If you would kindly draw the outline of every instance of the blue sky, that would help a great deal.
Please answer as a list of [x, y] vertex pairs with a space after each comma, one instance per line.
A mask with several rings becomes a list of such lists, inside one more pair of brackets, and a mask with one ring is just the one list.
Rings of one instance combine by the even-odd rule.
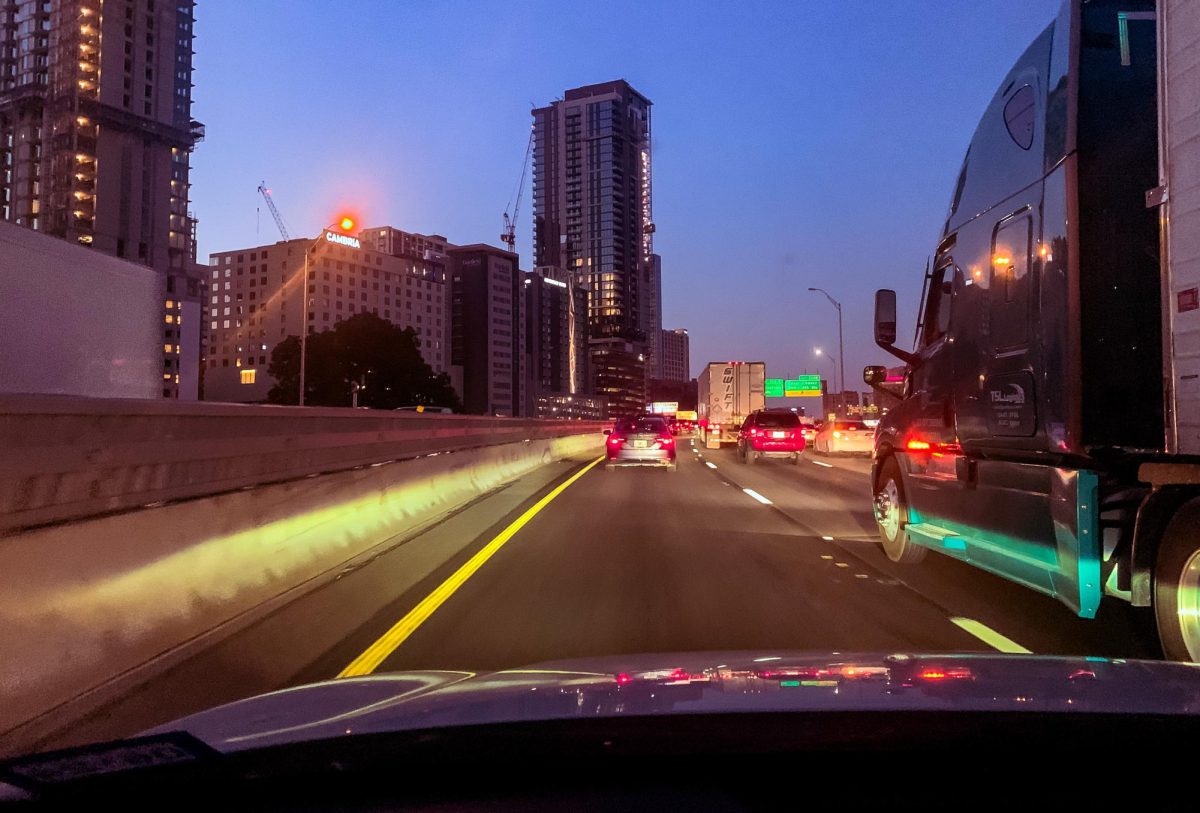
[[[1057, 10], [1058, 0], [863, 2], [485, 2], [202, 0], [197, 6], [194, 114], [208, 129], [193, 158], [193, 208], [200, 219], [200, 255], [279, 239], [255, 188], [266, 179], [293, 235], [313, 235], [344, 206], [359, 209], [363, 223], [445, 234], [452, 242], [498, 242], [502, 216], [519, 176], [531, 119], [528, 111], [579, 85], [623, 77], [653, 101], [655, 246], [663, 259], [664, 326], [690, 329], [693, 373], [709, 360], [765, 360], [769, 376], [830, 370], [811, 351], [818, 345], [837, 351], [836, 312], [808, 286], [825, 287], [845, 304], [846, 380], [854, 388], [864, 364], [889, 362], [871, 342], [871, 302], [876, 287], [895, 287], [900, 293], [902, 337], [911, 335], [925, 258], [936, 240], [956, 172], [977, 120], [1009, 67]], [[527, 187], [517, 232], [523, 267], [530, 267], [531, 198]]]

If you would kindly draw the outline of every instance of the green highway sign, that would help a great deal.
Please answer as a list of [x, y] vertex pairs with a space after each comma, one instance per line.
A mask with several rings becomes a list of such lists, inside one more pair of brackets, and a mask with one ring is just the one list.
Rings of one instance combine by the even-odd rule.
[[813, 374], [811, 375], [801, 375], [794, 379], [785, 379], [784, 384], [784, 396], [789, 397], [816, 397], [822, 395], [821, 379], [819, 375]]
[[780, 378], [765, 378], [765, 397], [784, 397], [784, 380]]

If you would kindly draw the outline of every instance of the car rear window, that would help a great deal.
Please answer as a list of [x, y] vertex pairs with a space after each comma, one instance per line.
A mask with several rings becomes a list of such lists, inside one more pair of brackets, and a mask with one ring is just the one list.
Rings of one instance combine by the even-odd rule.
[[793, 413], [778, 413], [774, 414], [766, 413], [762, 413], [756, 419], [756, 425], [763, 427], [776, 428], [788, 428], [795, 427], [800, 425], [799, 417]]
[[843, 431], [855, 431], [866, 430], [867, 428], [862, 422], [840, 421], [835, 424], [834, 428]]
[[658, 417], [641, 417], [624, 419], [618, 423], [618, 431], [629, 433], [634, 432], [663, 432], [667, 431], [667, 425], [665, 419]]

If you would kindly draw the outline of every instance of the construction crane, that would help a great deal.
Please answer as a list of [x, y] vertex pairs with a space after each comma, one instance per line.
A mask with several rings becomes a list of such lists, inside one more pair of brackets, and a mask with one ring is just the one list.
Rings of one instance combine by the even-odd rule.
[[270, 191], [267, 187], [265, 181], [262, 181], [257, 190], [265, 201], [277, 225], [279, 231], [285, 242], [291, 240], [290, 235], [281, 215], [275, 205], [272, 198]]
[[[534, 131], [531, 127], [520, 178], [515, 194], [510, 200], [503, 215], [504, 229], [500, 239], [508, 245], [509, 251], [515, 252], [516, 237], [515, 233], [524, 185], [528, 170], [534, 141]], [[510, 218], [510, 209], [512, 213]]]

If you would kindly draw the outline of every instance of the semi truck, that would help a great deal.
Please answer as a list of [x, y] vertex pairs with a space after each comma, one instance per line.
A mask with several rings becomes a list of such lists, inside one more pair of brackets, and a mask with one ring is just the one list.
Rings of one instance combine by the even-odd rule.
[[697, 426], [700, 437], [706, 448], [715, 449], [724, 444], [736, 444], [738, 430], [750, 413], [765, 408], [765, 362], [710, 362], [704, 369], [698, 379], [698, 397]]
[[[883, 418], [874, 439], [873, 506], [884, 551], [895, 562], [916, 562], [934, 549], [1056, 598], [1081, 617], [1094, 618], [1102, 602], [1123, 600], [1151, 615], [1165, 657], [1200, 662], [1200, 4], [1186, 0], [1068, 0], [1001, 81], [973, 136], [952, 191], [948, 214], [926, 270], [912, 350], [897, 348], [896, 295], [889, 289], [875, 293], [874, 341], [904, 362], [901, 399]], [[884, 367], [867, 367], [864, 381], [882, 387], [888, 377]]]

